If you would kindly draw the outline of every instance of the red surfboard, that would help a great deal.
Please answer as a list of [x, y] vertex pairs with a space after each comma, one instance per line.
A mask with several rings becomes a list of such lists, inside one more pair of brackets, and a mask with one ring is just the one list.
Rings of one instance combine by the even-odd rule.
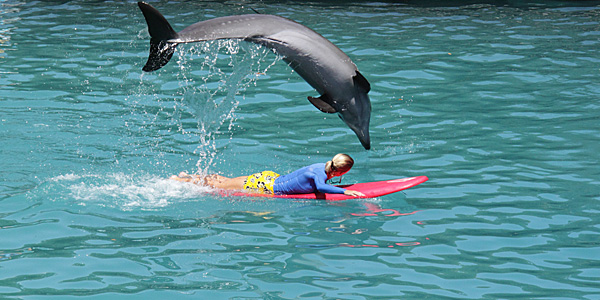
[[393, 193], [413, 187], [422, 183], [429, 179], [425, 176], [416, 176], [418, 177], [403, 178], [391, 180], [353, 184], [349, 185], [339, 185], [339, 187], [362, 192], [366, 196], [362, 197], [355, 197], [342, 194], [315, 193], [305, 194], [274, 195], [270, 194], [257, 194], [238, 192], [219, 191], [219, 194], [226, 196], [253, 197], [283, 198], [294, 199], [318, 199], [335, 201], [359, 198], [373, 198]]

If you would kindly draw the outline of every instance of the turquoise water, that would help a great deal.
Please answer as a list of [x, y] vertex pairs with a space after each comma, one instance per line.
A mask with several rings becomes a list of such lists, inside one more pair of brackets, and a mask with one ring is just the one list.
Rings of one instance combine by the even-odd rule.
[[[439, 6], [369, 2], [347, 5], [323, 2], [153, 2], [178, 31], [202, 19], [249, 12], [249, 7], [291, 18], [319, 31], [349, 55], [372, 85], [371, 151], [364, 151], [354, 134], [336, 116], [321, 114], [305, 98], [318, 94], [276, 56], [264, 48], [238, 41], [180, 46], [172, 62], [158, 72], [141, 74], [148, 52], [147, 27], [135, 3], [74, 1], [38, 2], [0, 1], [0, 299], [569, 299], [600, 299], [600, 179], [598, 147], [600, 140], [600, 5], [597, 1], [482, 4]], [[375, 199], [337, 202], [242, 199], [213, 196], [207, 188], [172, 182], [164, 178], [183, 170], [238, 176], [269, 169], [283, 173], [313, 162], [323, 162], [339, 151], [352, 155], [358, 163], [343, 179], [347, 183], [426, 175], [431, 180], [407, 191]]]

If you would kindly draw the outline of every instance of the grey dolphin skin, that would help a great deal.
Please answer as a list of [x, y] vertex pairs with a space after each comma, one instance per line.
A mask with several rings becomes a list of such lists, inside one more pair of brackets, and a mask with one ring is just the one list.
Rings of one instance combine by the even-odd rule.
[[308, 97], [309, 101], [322, 112], [335, 113], [354, 131], [365, 149], [370, 149], [369, 125], [371, 110], [371, 104], [368, 95], [370, 85], [347, 55], [324, 37], [307, 27], [288, 19], [274, 15], [256, 14], [220, 17], [193, 24], [176, 33], [161, 13], [153, 7], [143, 2], [137, 2], [146, 20], [150, 37], [150, 54], [143, 71], [150, 72], [160, 69], [169, 62], [178, 44], [223, 39], [239, 39], [265, 46], [279, 55], [308, 83], [322, 96], [317, 98]]

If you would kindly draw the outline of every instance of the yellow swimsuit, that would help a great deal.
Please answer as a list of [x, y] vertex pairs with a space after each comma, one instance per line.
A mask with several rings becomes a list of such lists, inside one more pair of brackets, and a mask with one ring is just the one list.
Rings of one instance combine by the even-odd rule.
[[251, 193], [270, 194], [274, 193], [273, 189], [273, 185], [275, 181], [280, 175], [271, 171], [262, 171], [264, 172], [252, 174], [246, 178], [243, 188], [244, 191]]

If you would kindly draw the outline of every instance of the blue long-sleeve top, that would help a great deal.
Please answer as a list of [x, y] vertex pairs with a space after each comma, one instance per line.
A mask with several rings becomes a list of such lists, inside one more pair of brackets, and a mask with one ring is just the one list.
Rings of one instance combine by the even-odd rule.
[[276, 179], [274, 183], [273, 188], [275, 194], [298, 194], [318, 192], [325, 193], [329, 193], [344, 194], [345, 189], [333, 186], [326, 183], [327, 177], [325, 170], [325, 163], [317, 163], [302, 168], [286, 175], [281, 176]]

